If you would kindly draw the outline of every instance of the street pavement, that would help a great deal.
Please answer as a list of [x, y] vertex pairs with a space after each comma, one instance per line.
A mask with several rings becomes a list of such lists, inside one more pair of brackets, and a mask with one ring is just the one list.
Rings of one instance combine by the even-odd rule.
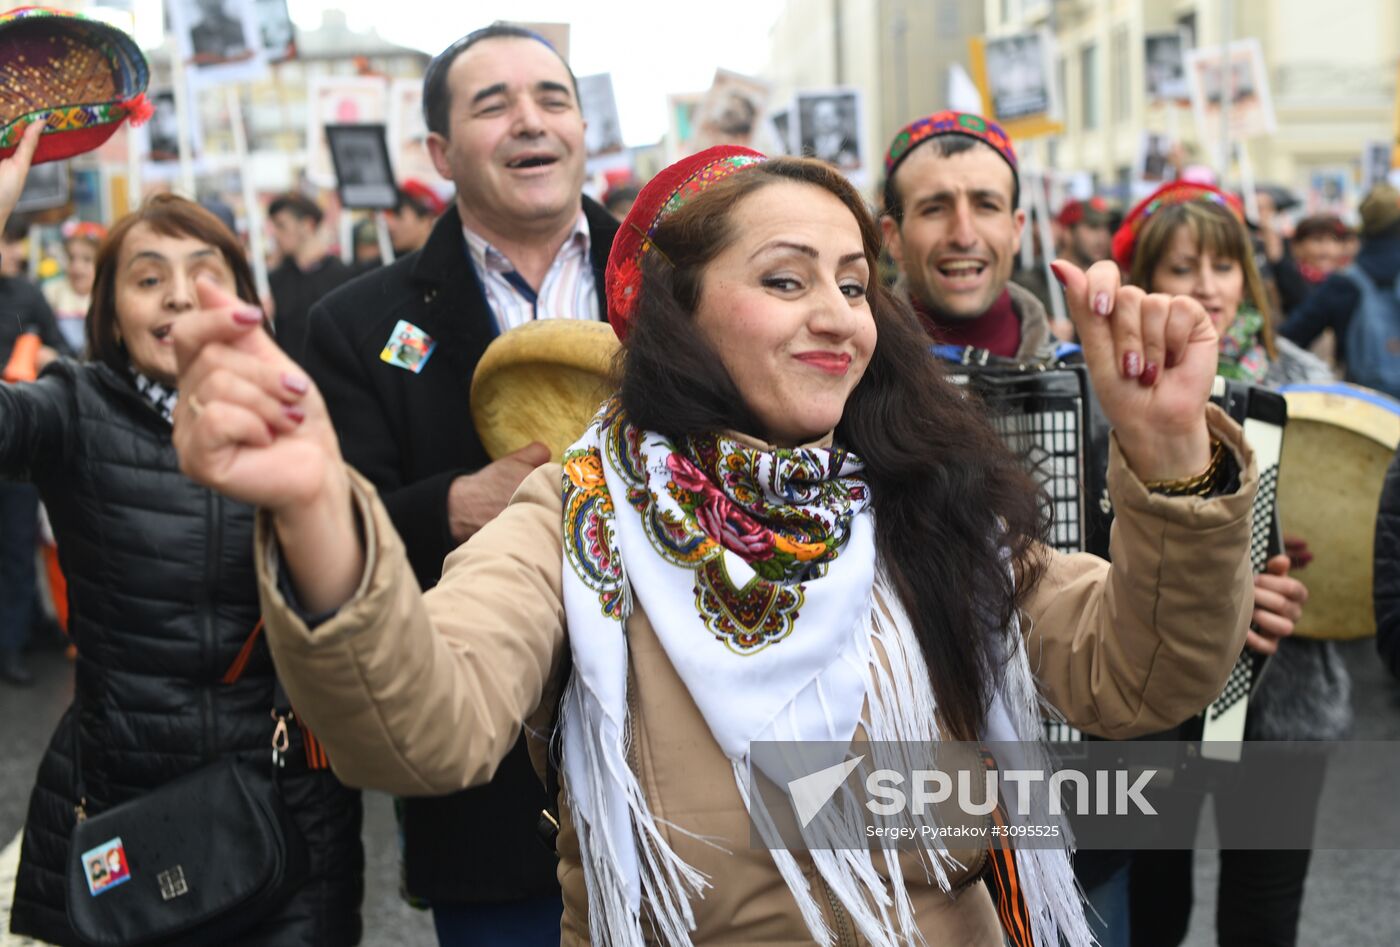
[[[1314, 854], [1303, 907], [1299, 942], [1300, 947], [1395, 947], [1400, 941], [1400, 850], [1319, 851]], [[72, 667], [58, 651], [41, 651], [30, 656], [38, 681], [33, 688], [21, 690], [0, 684], [0, 731], [4, 750], [0, 757], [0, 947], [18, 947], [32, 943], [7, 934], [18, 836], [37, 765], [51, 733], [72, 697]], [[366, 946], [431, 947], [435, 942], [430, 915], [410, 908], [399, 898], [397, 845], [391, 802], [382, 794], [368, 793], [365, 802], [366, 881], [364, 911]], [[1356, 740], [1400, 741], [1400, 685], [1380, 667], [1371, 638], [1342, 645], [1355, 684]], [[1214, 852], [1199, 852], [1196, 859], [1196, 903], [1186, 947], [1212, 947], [1213, 929], [1218, 860]], [[1347, 811], [1360, 819], [1366, 812], [1400, 804], [1400, 775], [1396, 781], [1348, 801]], [[1347, 788], [1329, 782], [1325, 793], [1346, 792]], [[1326, 819], [1318, 825], [1319, 838], [1327, 837]]]

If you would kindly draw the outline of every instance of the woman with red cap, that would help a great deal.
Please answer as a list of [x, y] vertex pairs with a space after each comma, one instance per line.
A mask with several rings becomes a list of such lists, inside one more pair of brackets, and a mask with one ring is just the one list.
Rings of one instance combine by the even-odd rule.
[[[1118, 514], [1113, 563], [1049, 551], [1037, 491], [976, 409], [942, 377], [917, 323], [878, 283], [879, 232], [857, 190], [827, 164], [722, 146], [667, 168], [640, 193], [613, 248], [607, 272], [609, 317], [623, 343], [618, 392], [561, 460], [537, 469], [504, 512], [447, 559], [441, 584], [422, 597], [375, 491], [344, 464], [318, 392], [293, 393], [276, 380], [291, 366], [238, 302], [206, 286], [201, 309], [175, 328], [182, 369], [177, 437], [185, 469], [201, 481], [262, 508], [257, 553], [269, 640], [289, 691], [345, 780], [405, 794], [439, 793], [486, 780], [524, 727], [548, 784], [547, 734], [559, 723], [558, 833], [564, 944], [847, 943], [1089, 944], [1066, 850], [929, 843], [920, 854], [820, 844], [789, 852], [778, 837], [784, 828], [830, 842], [839, 828], [832, 805], [811, 813], [766, 790], [790, 772], [750, 751], [760, 741], [1006, 740], [1039, 754], [1041, 693], [1075, 724], [1107, 736], [1128, 736], [1190, 716], [1216, 694], [1243, 641], [1249, 583], [1246, 552], [1255, 469], [1238, 427], [1207, 403], [1218, 343], [1206, 312], [1190, 299], [1151, 298], [1119, 285], [1115, 266], [1062, 271], [1096, 386], [1116, 432], [1109, 479]], [[1172, 357], [1150, 378], [1124, 371], [1145, 345]], [[1234, 635], [1201, 635], [1202, 619], [1235, 627]]]
[[[1114, 256], [1132, 284], [1150, 292], [1191, 296], [1205, 308], [1220, 338], [1218, 373], [1224, 377], [1272, 387], [1296, 383], [1330, 383], [1334, 379], [1322, 360], [1275, 334], [1238, 198], [1203, 183], [1174, 182], [1164, 186], [1133, 208], [1113, 239]], [[1350, 677], [1332, 641], [1289, 638], [1308, 594], [1302, 583], [1289, 575], [1290, 557], [1280, 554], [1269, 561], [1266, 573], [1256, 576], [1253, 624], [1245, 646], [1273, 657], [1250, 700], [1245, 739], [1330, 741], [1342, 738], [1351, 726]], [[1294, 944], [1310, 851], [1222, 851], [1216, 925], [1220, 944]], [[1178, 944], [1184, 939], [1190, 914], [1193, 852], [1183, 851], [1136, 852], [1132, 865], [1130, 906], [1133, 947]], [[1297, 797], [1288, 811], [1315, 813], [1323, 779], [1325, 756], [1318, 765], [1298, 772], [1295, 781], [1278, 791]], [[1232, 821], [1231, 805], [1249, 805], [1249, 801], [1217, 796], [1215, 813], [1222, 824]], [[1300, 550], [1300, 566], [1312, 557]]]

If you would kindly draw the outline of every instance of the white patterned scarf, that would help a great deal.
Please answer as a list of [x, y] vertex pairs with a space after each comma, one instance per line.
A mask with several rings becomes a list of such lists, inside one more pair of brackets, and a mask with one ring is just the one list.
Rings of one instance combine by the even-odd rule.
[[[834, 937], [795, 857], [783, 848], [759, 794], [750, 791], [750, 744], [756, 741], [849, 742], [869, 701], [865, 730], [871, 740], [937, 741], [936, 710], [923, 656], [897, 597], [877, 575], [873, 518], [861, 460], [840, 448], [760, 451], [722, 435], [690, 438], [681, 444], [631, 426], [613, 401], [564, 458], [564, 597], [574, 670], [561, 707], [564, 776], [587, 882], [591, 938], [595, 944], [643, 944], [643, 903], [660, 942], [687, 945], [695, 923], [690, 898], [702, 896], [710, 880], [677, 856], [658, 825], [626, 756], [628, 659], [625, 623], [635, 603], [644, 609], [667, 656], [733, 768], [735, 782], [816, 943], [831, 944]], [[894, 848], [884, 853], [885, 882], [870, 851], [820, 847], [821, 818], [811, 828], [813, 862], [864, 938], [878, 946], [921, 942]], [[1026, 850], [1015, 855], [1037, 944], [1091, 944], [1066, 851]], [[988, 714], [988, 739], [1039, 741], [1039, 706], [1022, 647]], [[930, 876], [948, 890], [947, 866], [956, 864], [942, 847], [931, 847], [924, 861]], [[826, 828], [839, 833], [838, 812]]]

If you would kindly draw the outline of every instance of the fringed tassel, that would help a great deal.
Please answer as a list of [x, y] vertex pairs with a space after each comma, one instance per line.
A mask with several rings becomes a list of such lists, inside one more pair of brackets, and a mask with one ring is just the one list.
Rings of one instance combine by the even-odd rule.
[[[702, 897], [710, 882], [706, 876], [675, 855], [650, 810], [642, 790], [626, 759], [626, 743], [622, 730], [606, 717], [576, 676], [568, 686], [562, 705], [565, 725], [585, 728], [579, 740], [566, 740], [566, 753], [582, 752], [587, 778], [584, 785], [566, 784], [577, 829], [589, 901], [590, 936], [594, 945], [644, 945], [641, 916], [644, 909], [655, 926], [656, 938], [665, 945], [688, 945], [695, 921], [689, 898]], [[627, 868], [636, 863], [641, 887], [639, 900], [629, 891]], [[628, 808], [624, 817], [610, 808], [619, 797]], [[614, 827], [623, 824], [631, 830], [618, 839]], [[623, 845], [629, 848], [628, 857], [623, 856]]]
[[740, 761], [733, 761], [733, 773], [739, 793], [762, 840], [768, 848], [775, 864], [793, 896], [803, 920], [814, 940], [821, 947], [830, 947], [834, 936], [804, 874], [792, 853], [788, 851], [760, 794], [750, 792], [748, 766]]
[[123, 100], [118, 104], [126, 111], [128, 120], [133, 127], [138, 127], [144, 124], [154, 115], [155, 106], [143, 91], [133, 97]]

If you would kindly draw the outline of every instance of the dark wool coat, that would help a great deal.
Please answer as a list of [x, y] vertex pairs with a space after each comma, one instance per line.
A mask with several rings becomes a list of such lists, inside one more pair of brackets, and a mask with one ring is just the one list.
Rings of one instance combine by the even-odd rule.
[[[303, 364], [325, 398], [347, 461], [374, 483], [406, 548], [409, 560], [422, 589], [436, 585], [446, 556], [455, 546], [448, 525], [447, 498], [451, 482], [490, 463], [475, 430], [470, 409], [470, 389], [475, 367], [498, 329], [469, 255], [456, 205], [441, 216], [423, 248], [341, 287], [312, 308]], [[411, 895], [437, 903], [506, 901], [557, 893], [556, 859], [541, 843], [535, 827], [547, 799], [522, 741], [517, 742], [490, 784], [441, 798], [406, 800], [403, 815], [406, 889]], [[436, 341], [436, 348], [419, 374], [381, 361], [380, 352], [400, 320], [416, 326]], [[585, 197], [583, 204], [590, 231], [590, 254], [601, 313], [605, 312], [604, 270], [618, 224], [604, 208]]]
[[[71, 634], [78, 647], [75, 702], [62, 719], [39, 768], [27, 816], [10, 929], [58, 944], [79, 944], [65, 917], [65, 873], [76, 798], [73, 749], [78, 742], [89, 813], [98, 813], [231, 753], [261, 767], [269, 767], [274, 673], [266, 643], [259, 639], [241, 678], [232, 686], [220, 683], [260, 617], [252, 560], [253, 511], [196, 484], [179, 472], [170, 426], [125, 377], [104, 365], [61, 361], [29, 385], [0, 385], [0, 476], [34, 481], [47, 507], [68, 582]], [[288, 805], [311, 850], [312, 880], [243, 941], [250, 944], [345, 945], [359, 943], [363, 861], [360, 794], [341, 785], [328, 770], [308, 771], [299, 728], [293, 727], [293, 742], [281, 782]]]
[[1377, 647], [1384, 663], [1396, 677], [1400, 679], [1400, 452], [1398, 452], [1388, 468], [1380, 501], [1375, 533], [1373, 590], [1374, 610], [1377, 632]]

